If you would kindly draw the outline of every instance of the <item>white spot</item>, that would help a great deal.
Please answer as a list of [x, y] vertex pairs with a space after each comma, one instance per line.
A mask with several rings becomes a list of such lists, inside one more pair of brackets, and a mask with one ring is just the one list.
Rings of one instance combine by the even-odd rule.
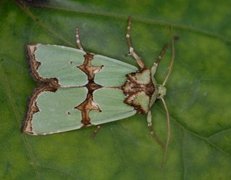
[[160, 59], [163, 57], [159, 56], [157, 57]]
[[77, 40], [77, 43], [80, 43], [80, 40]]
[[134, 52], [134, 51], [133, 47], [130, 47], [129, 50], [130, 52]]
[[131, 36], [128, 34], [126, 34], [126, 38], [129, 38]]
[[131, 27], [129, 26], [127, 28], [129, 31]]
[[47, 133], [43, 133], [43, 135], [47, 135]]

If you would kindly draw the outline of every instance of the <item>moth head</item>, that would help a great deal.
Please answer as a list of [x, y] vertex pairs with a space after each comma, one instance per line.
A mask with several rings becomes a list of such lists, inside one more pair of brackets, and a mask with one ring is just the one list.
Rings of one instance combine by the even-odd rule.
[[166, 88], [165, 86], [161, 85], [157, 85], [157, 93], [158, 91], [157, 95], [157, 99], [163, 98], [166, 94], [167, 89]]
[[150, 107], [152, 107], [152, 106], [157, 99], [159, 99], [163, 98], [166, 94], [167, 89], [166, 88], [164, 85], [160, 84], [155, 84], [156, 89], [155, 90], [151, 97], [150, 102]]

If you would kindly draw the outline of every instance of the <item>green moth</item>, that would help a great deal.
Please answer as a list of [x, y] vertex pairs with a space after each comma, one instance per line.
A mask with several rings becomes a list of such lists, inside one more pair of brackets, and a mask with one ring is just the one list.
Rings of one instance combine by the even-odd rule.
[[[165, 84], [171, 72], [175, 56], [174, 49], [174, 42], [176, 38], [173, 38], [170, 43], [165, 45], [151, 68], [146, 68], [143, 62], [132, 46], [130, 33], [131, 29], [131, 20], [129, 17], [126, 35], [129, 53], [137, 62], [137, 67], [112, 58], [85, 51], [82, 46], [80, 41], [78, 28], [76, 32], [76, 37], [77, 49], [63, 46], [38, 44], [34, 45], [28, 45], [28, 50], [31, 68], [33, 77], [39, 82], [39, 87], [35, 89], [33, 94], [30, 100], [25, 122], [23, 128], [23, 132], [33, 135], [44, 135], [74, 130], [93, 125], [98, 126], [105, 123], [120, 120], [132, 116], [137, 113], [147, 114], [147, 119], [148, 127], [152, 128], [152, 121], [151, 108], [156, 100], [160, 99], [163, 103], [166, 113], [168, 136], [166, 145], [168, 144], [170, 133], [169, 113], [166, 105], [164, 99], [166, 92]], [[159, 64], [169, 46], [171, 47], [171, 58], [168, 72], [164, 81], [162, 84], [158, 84], [154, 77]]]

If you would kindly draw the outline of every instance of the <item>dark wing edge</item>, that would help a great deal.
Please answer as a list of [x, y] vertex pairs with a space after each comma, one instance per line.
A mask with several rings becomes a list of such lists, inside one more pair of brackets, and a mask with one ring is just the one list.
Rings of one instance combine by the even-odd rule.
[[58, 85], [58, 80], [55, 78], [44, 78], [39, 75], [38, 71], [37, 71], [39, 67], [41, 64], [40, 62], [36, 60], [35, 55], [35, 53], [37, 49], [37, 46], [40, 44], [37, 44], [33, 45], [27, 45], [28, 59], [30, 67], [32, 77], [33, 77], [35, 81], [42, 83], [46, 83], [48, 84], [52, 82], [56, 81]]
[[40, 77], [37, 71], [38, 67], [40, 66], [40, 62], [37, 61], [34, 54], [37, 48], [37, 45], [27, 45], [27, 49], [29, 58], [29, 63], [31, 71], [32, 76], [35, 80], [36, 81], [40, 83], [39, 87], [38, 87], [34, 90], [32, 95], [29, 99], [29, 101], [27, 107], [27, 112], [25, 115], [25, 119], [22, 124], [21, 131], [27, 133], [27, 134], [36, 135], [33, 131], [32, 126], [32, 122], [33, 114], [39, 111], [39, 109], [36, 104], [36, 100], [39, 94], [45, 91], [51, 91], [55, 92], [59, 87], [58, 80], [55, 78], [44, 78]]
[[39, 109], [36, 102], [38, 95], [45, 91], [54, 91], [52, 92], [56, 91], [56, 89], [54, 90], [54, 88], [50, 86], [45, 85], [47, 84], [43, 84], [34, 90], [32, 95], [29, 99], [28, 103], [27, 108], [28, 109], [25, 115], [24, 121], [23, 121], [21, 129], [22, 132], [32, 135], [36, 135], [37, 134], [33, 132], [32, 123], [32, 119], [34, 114], [40, 111], [39, 110]]

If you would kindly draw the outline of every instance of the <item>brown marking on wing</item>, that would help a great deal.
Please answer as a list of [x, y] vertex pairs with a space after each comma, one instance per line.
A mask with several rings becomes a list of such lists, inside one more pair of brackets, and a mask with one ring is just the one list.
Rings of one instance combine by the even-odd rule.
[[101, 112], [101, 110], [97, 104], [98, 103], [94, 102], [93, 96], [93, 92], [98, 89], [102, 87], [102, 86], [95, 83], [94, 80], [95, 74], [99, 72], [102, 69], [103, 65], [99, 66], [93, 66], [91, 63], [94, 57], [94, 55], [90, 53], [86, 53], [84, 56], [84, 61], [82, 65], [78, 66], [77, 67], [86, 74], [88, 78], [88, 83], [84, 86], [88, 88], [88, 93], [85, 100], [74, 108], [77, 109], [80, 111], [81, 111], [82, 118], [81, 123], [82, 121], [83, 126], [87, 126], [91, 125], [91, 120], [89, 114], [90, 111], [95, 110], [99, 112]]
[[101, 68], [102, 70], [103, 65], [99, 66], [92, 66], [91, 62], [93, 59], [94, 55], [89, 53], [86, 53], [84, 56], [84, 61], [82, 65], [78, 66], [77, 67], [81, 70], [88, 76], [88, 80], [94, 80], [94, 77], [96, 73], [100, 72]]
[[29, 134], [33, 134], [32, 123], [32, 118], [35, 113], [39, 112], [39, 108], [38, 108], [36, 100], [39, 94], [45, 91], [50, 91], [54, 92], [58, 89], [59, 85], [57, 79], [53, 78], [54, 79], [51, 79], [45, 83], [42, 83], [39, 87], [34, 90], [33, 94], [29, 100], [28, 109], [25, 120], [22, 127], [22, 131], [27, 133]]
[[89, 113], [91, 110], [95, 110], [99, 112], [101, 112], [100, 108], [99, 107], [93, 100], [93, 95], [88, 93], [88, 94], [84, 102], [83, 102], [79, 105], [74, 108], [77, 109], [81, 111], [82, 118], [81, 122], [82, 122], [84, 126], [87, 126], [91, 124], [90, 120]]

